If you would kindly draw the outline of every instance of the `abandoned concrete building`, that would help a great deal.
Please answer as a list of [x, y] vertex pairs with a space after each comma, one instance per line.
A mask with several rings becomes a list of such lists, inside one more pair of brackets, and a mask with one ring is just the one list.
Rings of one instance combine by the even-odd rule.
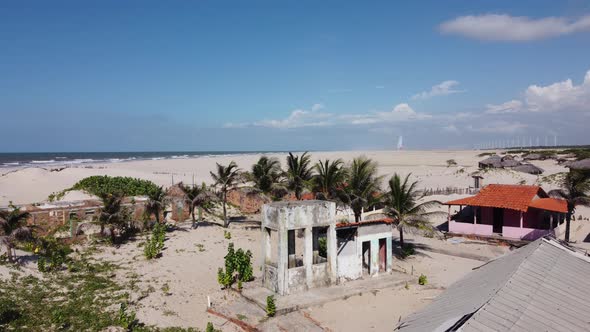
[[336, 207], [334, 202], [309, 200], [311, 201], [277, 202], [264, 205], [262, 211], [262, 230], [263, 286], [281, 295], [291, 294], [312, 288], [326, 286], [348, 280], [357, 279], [367, 275], [373, 276], [391, 271], [392, 263], [392, 243], [391, 220], [385, 219], [368, 221], [357, 223], [344, 223], [336, 224]]

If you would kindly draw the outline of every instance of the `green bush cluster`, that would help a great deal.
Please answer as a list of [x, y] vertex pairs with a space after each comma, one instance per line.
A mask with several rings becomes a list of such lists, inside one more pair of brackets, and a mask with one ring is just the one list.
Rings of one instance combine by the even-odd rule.
[[91, 176], [83, 179], [78, 182], [68, 190], [81, 190], [97, 196], [108, 194], [118, 193], [124, 196], [146, 196], [150, 193], [158, 190], [158, 187], [151, 181], [128, 177], [112, 177], [104, 175], [106, 176]]
[[208, 322], [205, 330], [207, 332], [220, 332], [220, 330], [214, 328], [214, 325], [210, 322]]
[[68, 256], [73, 250], [68, 246], [58, 242], [55, 238], [49, 237], [44, 238], [39, 238], [33, 246], [33, 250], [32, 251], [38, 255], [37, 265], [39, 272], [49, 272], [61, 269], [63, 265], [69, 262]]
[[0, 324], [7, 324], [19, 318], [21, 314], [16, 303], [10, 299], [2, 297], [0, 300]]
[[242, 282], [250, 281], [253, 277], [253, 270], [251, 261], [252, 257], [252, 254], [249, 250], [245, 251], [241, 248], [236, 251], [233, 243], [229, 243], [228, 248], [228, 252], [225, 258], [225, 271], [222, 267], [218, 269], [218, 283], [224, 288], [228, 288], [232, 286], [234, 282], [238, 281], [238, 288], [241, 288]]
[[231, 240], [231, 232], [227, 231], [224, 231], [224, 238], [229, 240], [230, 238]]
[[160, 255], [161, 251], [164, 247], [165, 236], [166, 232], [166, 228], [167, 228], [165, 224], [156, 223], [153, 228], [151, 238], [147, 239], [146, 243], [144, 247], [144, 254], [147, 259], [151, 259], [156, 258]]
[[426, 285], [427, 283], [427, 277], [425, 275], [421, 274], [419, 277], [418, 281], [419, 285]]
[[415, 254], [415, 249], [413, 245], [411, 244], [406, 244], [402, 247], [401, 252], [402, 259], [403, 258], [405, 258]]
[[267, 296], [266, 301], [266, 312], [268, 317], [272, 317], [275, 316], [276, 312], [276, 305], [274, 300], [274, 296], [270, 295], [272, 296]]
[[127, 306], [125, 303], [121, 303], [120, 306], [117, 319], [117, 323], [122, 327], [128, 331], [133, 331], [134, 329], [138, 324], [138, 319], [137, 321], [135, 312], [128, 312]]

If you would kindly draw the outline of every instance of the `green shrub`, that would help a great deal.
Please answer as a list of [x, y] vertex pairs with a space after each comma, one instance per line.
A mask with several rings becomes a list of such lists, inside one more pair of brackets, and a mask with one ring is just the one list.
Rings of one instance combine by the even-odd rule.
[[60, 243], [54, 237], [38, 238], [34, 251], [39, 257], [37, 263], [38, 270], [41, 272], [46, 272], [55, 271], [61, 269], [65, 263], [69, 261], [68, 255], [72, 252], [72, 249], [67, 245]]
[[415, 254], [415, 250], [413, 245], [411, 244], [406, 244], [402, 247], [401, 252], [401, 254], [403, 258], [405, 258]]
[[320, 237], [318, 240], [318, 254], [319, 256], [327, 258], [327, 238], [325, 237]]
[[456, 166], [457, 166], [457, 162], [453, 159], [450, 159], [446, 161], [447, 167]]
[[156, 223], [152, 230], [152, 234], [150, 238], [146, 240], [144, 247], [144, 256], [148, 259], [158, 258], [161, 252], [164, 247], [164, 243], [166, 234], [166, 230], [167, 226], [163, 224]]
[[276, 312], [276, 307], [274, 299], [274, 296], [270, 295], [272, 296], [267, 296], [266, 301], [266, 312], [268, 317], [272, 317], [275, 316]]
[[220, 330], [214, 328], [213, 324], [210, 322], [208, 322], [205, 330], [207, 332], [220, 332]]
[[133, 331], [134, 328], [138, 323], [135, 312], [128, 312], [127, 310], [127, 306], [125, 303], [121, 303], [120, 306], [117, 319], [119, 325], [128, 331]]
[[118, 193], [124, 196], [146, 196], [150, 193], [158, 189], [158, 187], [151, 181], [128, 177], [112, 177], [104, 175], [106, 176], [91, 176], [83, 179], [78, 182], [68, 190], [81, 190], [100, 197], [103, 194], [111, 194]]
[[421, 274], [419, 277], [418, 281], [419, 285], [426, 285], [427, 283], [427, 277], [425, 275]]
[[231, 240], [231, 232], [227, 231], [224, 231], [224, 238], [229, 240], [230, 238]]
[[224, 288], [229, 288], [236, 281], [244, 282], [252, 280], [253, 276], [253, 271], [251, 259], [252, 259], [252, 254], [249, 250], [245, 251], [241, 248], [236, 251], [233, 243], [229, 243], [228, 248], [228, 252], [224, 258], [225, 260], [225, 271], [222, 267], [218, 269], [218, 283]]
[[6, 324], [19, 318], [21, 314], [16, 303], [10, 299], [2, 297], [0, 300], [0, 324]]

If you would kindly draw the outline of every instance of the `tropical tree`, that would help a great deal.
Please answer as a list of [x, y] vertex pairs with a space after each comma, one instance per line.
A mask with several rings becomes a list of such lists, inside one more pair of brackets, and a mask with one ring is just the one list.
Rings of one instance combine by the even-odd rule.
[[100, 234], [103, 235], [106, 227], [108, 227], [110, 231], [110, 235], [112, 243], [115, 243], [115, 228], [124, 229], [129, 216], [123, 206], [123, 196], [120, 194], [102, 194], [100, 197], [103, 205], [98, 219], [100, 226]]
[[300, 201], [303, 190], [307, 184], [312, 178], [312, 169], [310, 165], [311, 161], [311, 158], [308, 152], [304, 152], [301, 156], [295, 156], [290, 152], [287, 158], [287, 163], [288, 167], [286, 173], [288, 189], [294, 191], [296, 198]]
[[214, 185], [219, 188], [222, 198], [224, 221], [224, 227], [228, 227], [229, 223], [227, 216], [227, 211], [226, 207], [227, 201], [227, 192], [236, 186], [240, 178], [240, 170], [235, 162], [231, 161], [227, 166], [222, 165], [218, 163], [216, 164], [217, 166], [216, 173], [210, 172], [211, 176], [214, 181]]
[[204, 207], [207, 203], [212, 201], [217, 198], [209, 189], [205, 183], [200, 186], [183, 186], [182, 188], [184, 192], [186, 202], [189, 204], [191, 217], [193, 222], [196, 222], [194, 209], [197, 207]]
[[282, 172], [280, 162], [277, 158], [270, 158], [266, 156], [261, 156], [256, 164], [252, 165], [251, 173], [248, 173], [248, 180], [254, 182], [254, 186], [262, 192], [267, 194], [273, 191], [280, 183]]
[[417, 192], [417, 181], [411, 182], [409, 180], [411, 174], [408, 174], [403, 181], [396, 172], [390, 179], [388, 183], [389, 190], [385, 194], [383, 198], [383, 202], [385, 206], [384, 210], [386, 214], [393, 218], [400, 234], [400, 244], [403, 249], [404, 243], [403, 233], [405, 228], [434, 229], [429, 221], [429, 217], [445, 214], [441, 211], [434, 211], [428, 212], [428, 210], [441, 204], [440, 202], [434, 200], [420, 203], [418, 201], [424, 197]]
[[347, 171], [342, 160], [340, 159], [331, 161], [328, 159], [317, 162], [314, 166], [316, 173], [313, 177], [313, 189], [319, 199], [333, 199], [338, 197], [337, 191], [342, 190], [347, 176]]
[[368, 208], [379, 203], [379, 194], [382, 177], [377, 175], [377, 163], [365, 157], [358, 157], [353, 160], [348, 172], [343, 190], [339, 194], [342, 203], [349, 205], [354, 214], [356, 223], [360, 221], [363, 208]]
[[568, 211], [566, 215], [566, 220], [565, 241], [569, 243], [570, 237], [570, 229], [571, 219], [575, 212], [576, 206], [590, 206], [590, 178], [586, 175], [580, 172], [574, 171], [570, 171], [564, 178], [561, 185], [562, 189], [551, 190], [548, 194], [551, 196], [563, 199], [567, 201], [567, 205]]
[[0, 229], [2, 229], [3, 235], [2, 241], [5, 246], [9, 262], [13, 262], [16, 255], [17, 254], [13, 252], [16, 242], [26, 240], [32, 238], [32, 229], [26, 226], [26, 221], [30, 214], [27, 212], [21, 212], [19, 208], [11, 204], [8, 210], [0, 210]]
[[164, 210], [166, 202], [166, 193], [162, 186], [160, 186], [148, 192], [148, 199], [145, 204], [146, 213], [149, 215], [155, 215], [156, 222], [159, 223], [160, 221], [160, 212]]

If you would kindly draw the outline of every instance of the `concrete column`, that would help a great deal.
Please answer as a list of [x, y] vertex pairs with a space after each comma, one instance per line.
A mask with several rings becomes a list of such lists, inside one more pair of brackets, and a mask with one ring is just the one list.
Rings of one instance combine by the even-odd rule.
[[278, 260], [277, 265], [278, 269], [278, 274], [277, 278], [278, 282], [278, 293], [281, 295], [285, 295], [288, 291], [287, 287], [288, 283], [288, 229], [281, 229], [278, 233], [279, 237], [278, 252]]
[[520, 211], [520, 228], [523, 228], [523, 213], [524, 212]]
[[392, 248], [392, 237], [387, 237], [386, 240], [386, 270], [387, 272], [391, 272], [392, 270], [393, 261]]
[[337, 280], [337, 243], [336, 228], [334, 224], [333, 224], [328, 227], [327, 236], [327, 245], [328, 273], [330, 277], [330, 282], [335, 283]]
[[447, 220], [450, 225], [451, 219], [451, 207], [449, 204], [448, 209], [448, 215]]
[[474, 215], [474, 224], [477, 224], [477, 215], [478, 207], [473, 206], [475, 207], [473, 207]]
[[552, 212], [550, 215], [550, 228], [552, 231], [554, 227], [553, 226], [553, 218], [554, 214]]
[[373, 275], [378, 275], [379, 269], [379, 239], [372, 239], [370, 242], [370, 255], [371, 253], [370, 262], [370, 274]]
[[306, 271], [306, 283], [308, 288], [312, 288], [313, 284], [313, 272], [312, 268], [313, 262], [313, 236], [312, 227], [306, 227], [304, 235], [305, 236], [304, 243], [305, 243], [303, 263]]

